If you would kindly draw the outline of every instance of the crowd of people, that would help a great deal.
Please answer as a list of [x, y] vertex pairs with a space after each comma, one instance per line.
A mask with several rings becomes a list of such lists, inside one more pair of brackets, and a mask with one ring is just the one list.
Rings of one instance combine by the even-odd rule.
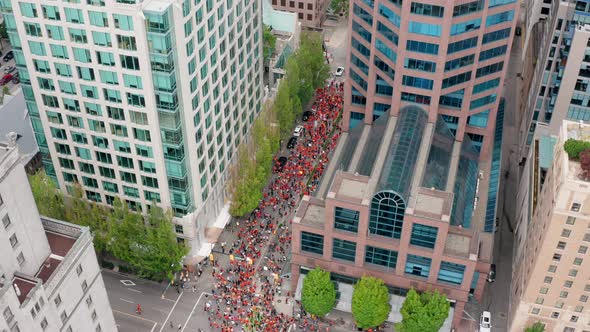
[[[212, 330], [226, 332], [239, 331], [246, 326], [254, 327], [254, 331], [287, 331], [290, 325], [303, 323], [292, 316], [277, 312], [273, 304], [276, 296], [281, 294], [283, 280], [281, 274], [283, 267], [286, 263], [291, 244], [290, 219], [297, 203], [302, 195], [311, 193], [316, 189], [322, 174], [329, 161], [329, 153], [336, 145], [340, 132], [338, 120], [343, 103], [343, 84], [333, 82], [325, 87], [316, 90], [311, 116], [304, 126], [304, 132], [299, 139], [297, 146], [291, 151], [287, 162], [267, 186], [257, 209], [253, 211], [247, 221], [236, 224], [237, 240], [231, 244], [224, 243], [224, 253], [227, 245], [230, 258], [229, 266], [222, 267], [218, 264], [213, 266], [212, 273], [215, 279], [215, 287], [212, 291], [212, 296], [205, 304], [203, 310], [208, 312], [209, 324]], [[285, 301], [289, 301], [290, 292], [285, 296]]]

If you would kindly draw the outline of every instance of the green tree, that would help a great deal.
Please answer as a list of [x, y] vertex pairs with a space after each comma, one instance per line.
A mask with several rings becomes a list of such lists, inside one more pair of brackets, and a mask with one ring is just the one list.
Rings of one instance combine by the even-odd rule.
[[590, 149], [590, 142], [586, 141], [578, 140], [569, 138], [564, 144], [564, 149], [568, 155], [570, 159], [576, 160], [579, 158], [579, 154], [584, 151], [588, 149]]
[[332, 0], [330, 4], [330, 8], [334, 9], [334, 13], [339, 15], [342, 14], [348, 16], [349, 5], [349, 1], [347, 0]]
[[272, 29], [270, 26], [264, 25], [263, 30], [263, 45], [264, 63], [267, 64], [270, 59], [270, 58], [274, 52], [276, 45], [276, 41], [277, 37], [272, 33]]
[[336, 299], [336, 292], [334, 284], [330, 279], [330, 273], [319, 268], [316, 268], [307, 274], [303, 282], [301, 299], [303, 307], [306, 311], [316, 316], [323, 317], [333, 309]]
[[172, 281], [174, 274], [182, 269], [182, 260], [188, 252], [188, 248], [182, 243], [178, 243], [173, 228], [172, 220], [173, 216], [171, 211], [164, 212], [162, 208], [157, 206], [154, 201], [147, 217], [147, 233], [144, 253], [141, 257], [141, 261], [138, 262], [140, 269], [152, 278], [167, 278]]
[[544, 324], [540, 322], [536, 322], [531, 326], [526, 328], [525, 331], [526, 332], [544, 332], [545, 330], [545, 326]]
[[29, 176], [29, 182], [38, 210], [41, 215], [61, 220], [65, 219], [64, 197], [61, 191], [59, 191], [56, 185], [50, 177], [43, 170], [39, 170], [36, 174]]
[[408, 293], [401, 309], [401, 313], [403, 318], [402, 322], [395, 324], [396, 331], [405, 332], [434, 332], [439, 331], [448, 315], [450, 305], [444, 294], [440, 294], [436, 289], [434, 292], [429, 291], [419, 294], [412, 288]]
[[391, 309], [388, 290], [383, 281], [377, 278], [364, 276], [355, 284], [352, 299], [352, 313], [357, 327], [364, 329], [380, 326], [387, 318]]
[[117, 197], [113, 203], [113, 212], [109, 215], [108, 220], [111, 225], [111, 232], [110, 240], [108, 244], [108, 250], [115, 258], [128, 263], [134, 268], [140, 260], [143, 253], [144, 241], [146, 237], [144, 224], [141, 216], [130, 211], [127, 205], [125, 204]]
[[252, 211], [256, 208], [262, 195], [261, 191], [258, 189], [256, 179], [256, 160], [250, 156], [251, 154], [247, 146], [242, 145], [239, 149], [238, 154], [238, 160], [232, 172], [230, 191], [232, 194], [232, 199], [229, 211], [231, 215], [236, 217], [243, 216]]

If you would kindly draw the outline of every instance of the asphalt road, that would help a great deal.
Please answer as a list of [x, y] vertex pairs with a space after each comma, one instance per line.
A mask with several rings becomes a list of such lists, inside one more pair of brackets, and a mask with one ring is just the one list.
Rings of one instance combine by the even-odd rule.
[[[203, 308], [211, 288], [211, 279], [210, 270], [206, 269], [198, 282], [192, 282], [196, 287], [195, 292], [189, 286], [179, 292], [173, 287], [123, 274], [116, 273], [108, 270], [103, 270], [102, 274], [119, 332], [137, 332], [188, 331], [193, 332], [202, 329], [208, 331], [208, 320]], [[142, 311], [141, 315], [136, 313], [137, 303], [141, 305]]]

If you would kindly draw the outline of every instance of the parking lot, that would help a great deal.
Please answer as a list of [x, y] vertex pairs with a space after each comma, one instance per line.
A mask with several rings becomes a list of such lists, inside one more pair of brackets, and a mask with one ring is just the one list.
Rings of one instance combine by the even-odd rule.
[[[12, 47], [7, 39], [2, 39], [1, 43], [2, 47], [0, 50], [1, 53], [0, 58], [0, 84], [3, 77], [7, 74], [6, 70], [10, 67], [12, 68], [16, 68], [14, 59], [10, 59], [9, 61], [3, 61], [6, 54], [12, 51]], [[15, 83], [10, 79], [6, 84], [2, 84], [2, 86], [7, 85], [11, 95], [13, 93], [20, 88], [20, 83]], [[18, 73], [16, 69], [9, 74], [14, 75]]]

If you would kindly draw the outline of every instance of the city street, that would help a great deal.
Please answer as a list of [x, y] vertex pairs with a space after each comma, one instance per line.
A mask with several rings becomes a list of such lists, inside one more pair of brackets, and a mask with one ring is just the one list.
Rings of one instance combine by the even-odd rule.
[[[180, 324], [180, 331], [198, 331], [199, 328], [208, 331], [207, 317], [203, 310], [204, 304], [207, 300], [212, 283], [209, 269], [207, 269], [197, 283], [193, 282], [197, 287], [195, 291], [188, 287], [178, 293], [173, 286], [167, 287], [166, 285], [107, 270], [103, 270], [102, 274], [119, 332], [125, 332], [148, 331], [152, 332], [171, 331], [177, 331]], [[141, 315], [136, 313], [137, 303], [141, 305], [142, 311]]]
[[507, 71], [504, 87], [505, 109], [503, 125], [502, 162], [500, 186], [498, 192], [497, 210], [498, 228], [495, 238], [493, 261], [496, 265], [496, 282], [486, 284], [483, 303], [468, 302], [463, 319], [471, 320], [475, 331], [479, 323], [480, 314], [484, 311], [489, 311], [492, 316], [492, 331], [499, 332], [507, 331], [511, 277], [512, 276], [513, 232], [511, 224], [515, 222], [516, 210], [514, 195], [518, 190], [518, 164], [517, 155], [518, 133], [520, 120], [518, 103], [521, 79], [516, 76], [522, 70], [520, 65], [522, 48], [522, 41], [520, 36], [515, 36], [511, 50], [510, 61]]

